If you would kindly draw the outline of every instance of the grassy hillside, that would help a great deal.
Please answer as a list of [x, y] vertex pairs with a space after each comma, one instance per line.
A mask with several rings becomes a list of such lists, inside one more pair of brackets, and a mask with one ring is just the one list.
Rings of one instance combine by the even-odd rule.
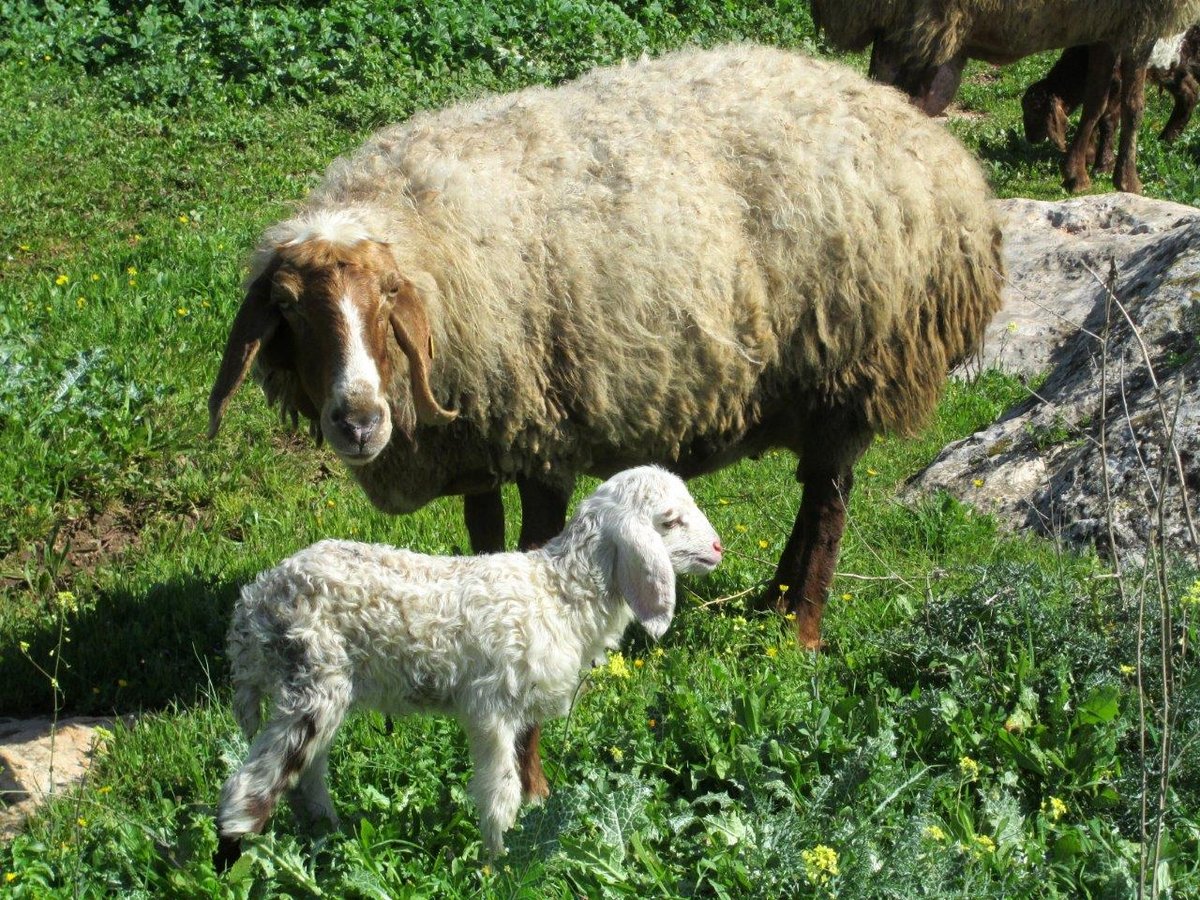
[[[230, 878], [217, 880], [210, 865], [216, 792], [245, 749], [230, 717], [222, 637], [239, 583], [303, 545], [327, 535], [393, 542], [437, 553], [466, 548], [458, 501], [445, 499], [413, 516], [392, 519], [373, 512], [330, 453], [280, 429], [252, 389], [237, 396], [218, 441], [204, 441], [205, 401], [255, 235], [303, 196], [331, 158], [357, 145], [375, 126], [463, 96], [567, 78], [598, 63], [693, 42], [757, 39], [820, 52], [805, 3], [457, 2], [320, 4], [175, 2], [68, 4], [0, 1], [0, 352], [0, 715], [141, 712], [136, 728], [115, 730], [83, 790], [52, 805], [0, 853], [0, 895], [25, 896], [827, 896], [1129, 896], [1139, 875], [1144, 770], [1155, 771], [1163, 733], [1140, 724], [1134, 668], [1139, 607], [1120, 601], [1110, 572], [1096, 558], [1063, 552], [1053, 542], [1001, 533], [993, 522], [948, 499], [900, 504], [897, 488], [947, 441], [977, 429], [1027, 393], [1019, 381], [993, 373], [950, 389], [930, 430], [917, 441], [880, 440], [862, 462], [826, 630], [831, 652], [816, 657], [795, 649], [778, 617], [753, 611], [799, 501], [788, 455], [769, 454], [693, 484], [731, 553], [711, 579], [682, 583], [680, 617], [659, 647], [630, 632], [621, 661], [593, 674], [570, 719], [548, 725], [543, 747], [554, 796], [523, 817], [505, 858], [485, 865], [466, 788], [465, 741], [452, 721], [412, 718], [387, 736], [378, 717], [355, 717], [335, 745], [331, 774], [342, 830], [312, 835], [282, 809]], [[1200, 692], [1189, 654], [1196, 637], [1192, 571], [1173, 572], [1176, 731], [1158, 878], [1178, 896], [1200, 894]], [[1019, 94], [1049, 64], [1043, 57], [1000, 71], [973, 66], [950, 125], [982, 158], [998, 194], [1061, 198], [1056, 154], [1020, 137]], [[1170, 149], [1155, 140], [1169, 106], [1153, 94], [1140, 146], [1147, 194], [1196, 203], [1200, 127]], [[1143, 687], [1151, 722], [1159, 689], [1149, 657]], [[1153, 594], [1143, 618], [1159, 621]]]

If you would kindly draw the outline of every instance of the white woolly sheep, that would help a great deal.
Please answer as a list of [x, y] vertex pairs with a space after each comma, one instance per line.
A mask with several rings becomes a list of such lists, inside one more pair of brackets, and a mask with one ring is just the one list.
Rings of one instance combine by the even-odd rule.
[[295, 810], [338, 821], [324, 781], [332, 737], [351, 707], [368, 707], [394, 716], [421, 711], [454, 714], [466, 729], [474, 770], [471, 786], [488, 851], [503, 852], [502, 834], [514, 823], [524, 793], [535, 796], [514, 747], [545, 718], [565, 714], [585, 667], [623, 633], [634, 617], [655, 640], [668, 629], [675, 607], [675, 573], [707, 574], [721, 561], [723, 549], [716, 533], [677, 476], [650, 465], [614, 475], [583, 502], [563, 533], [536, 551], [467, 557], [434, 557], [383, 546], [328, 539], [299, 552], [242, 589], [228, 637], [236, 718], [249, 738], [259, 729], [262, 696], [273, 696], [272, 712], [243, 765], [223, 786], [218, 815], [221, 868], [236, 860], [241, 835], [260, 831], [283, 792], [290, 788]]
[[[764, 602], [794, 615], [799, 641], [815, 649], [845, 519], [853, 466], [878, 432], [914, 433], [933, 410], [949, 370], [975, 350], [1001, 298], [1000, 230], [979, 165], [955, 139], [897, 95], [840, 65], [770, 48], [743, 45], [708, 51], [691, 50], [598, 71], [553, 89], [533, 88], [421, 115], [377, 134], [352, 156], [335, 162], [298, 214], [268, 230], [252, 261], [250, 277], [209, 400], [211, 436], [250, 367], [284, 416], [307, 416], [379, 509], [409, 512], [439, 496], [463, 494], [473, 549], [503, 550], [502, 483], [517, 481], [523, 508], [520, 546], [528, 549], [559, 531], [576, 475], [605, 476], [632, 464], [658, 463], [687, 478], [780, 446], [796, 453], [804, 498]], [[522, 750], [536, 756], [537, 731]]]
[[1066, 187], [1077, 192], [1088, 188], [1087, 159], [1095, 127], [1104, 114], [1113, 68], [1120, 59], [1121, 91], [1121, 135], [1113, 181], [1120, 190], [1141, 193], [1136, 167], [1136, 134], [1143, 114], [1145, 66], [1157, 39], [1177, 33], [1200, 18], [1200, 0], [871, 0], [812, 0], [813, 18], [834, 46], [858, 51], [872, 43], [871, 76], [902, 88], [931, 116], [939, 112], [953, 99], [967, 58], [978, 58], [1002, 65], [1044, 50], [1086, 44], [1093, 48], [1080, 127], [1062, 165]]

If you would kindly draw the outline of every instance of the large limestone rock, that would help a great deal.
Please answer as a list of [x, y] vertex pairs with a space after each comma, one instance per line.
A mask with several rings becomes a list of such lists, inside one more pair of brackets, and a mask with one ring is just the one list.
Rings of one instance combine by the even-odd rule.
[[[1158, 519], [1153, 512], [1160, 494], [1165, 498], [1164, 537], [1175, 550], [1194, 550], [1200, 477], [1200, 210], [1121, 193], [1052, 202], [1003, 200], [1008, 278], [1005, 306], [991, 327], [984, 363], [1028, 375], [1049, 373], [1026, 400], [985, 430], [948, 446], [931, 466], [914, 478], [910, 488], [923, 492], [945, 490], [1019, 528], [1032, 528], [1075, 545], [1092, 544], [1109, 551], [1103, 457], [1106, 458], [1116, 548], [1141, 553]], [[1110, 302], [1106, 284], [1115, 265], [1114, 296], [1124, 310]], [[1188, 500], [1180, 489], [1181, 470]]]
[[0, 840], [9, 840], [15, 835], [26, 817], [52, 793], [61, 792], [81, 783], [100, 744], [98, 728], [112, 728], [112, 719], [76, 717], [61, 720], [54, 726], [49, 719], [0, 720]]

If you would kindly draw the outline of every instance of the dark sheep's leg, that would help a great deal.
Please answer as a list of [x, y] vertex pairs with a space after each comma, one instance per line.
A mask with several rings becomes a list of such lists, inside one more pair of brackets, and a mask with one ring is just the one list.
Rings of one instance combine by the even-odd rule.
[[1137, 134], [1143, 116], [1145, 103], [1144, 90], [1146, 67], [1130, 53], [1121, 59], [1121, 132], [1113, 181], [1118, 190], [1136, 194], [1142, 194], [1142, 186], [1137, 171]]
[[1174, 106], [1171, 115], [1160, 136], [1164, 142], [1171, 143], [1177, 140], [1185, 129], [1200, 96], [1200, 82], [1190, 73], [1186, 73], [1182, 76], [1165, 85], [1174, 98]]
[[1088, 63], [1088, 72], [1080, 123], [1074, 139], [1063, 162], [1064, 185], [1069, 191], [1076, 192], [1087, 190], [1091, 184], [1087, 169], [1087, 156], [1095, 129], [1106, 108], [1115, 59], [1112, 49], [1104, 44], [1094, 44], [1089, 46]]
[[574, 483], [553, 484], [531, 479], [517, 479], [521, 501], [522, 513], [522, 525], [518, 545], [521, 550], [535, 549], [559, 534], [565, 526], [567, 508]]
[[806, 648], [816, 650], [821, 648], [820, 626], [829, 588], [832, 582], [846, 517], [846, 506], [853, 483], [853, 466], [870, 445], [873, 434], [849, 415], [830, 414], [813, 418], [800, 453], [796, 477], [804, 484], [802, 500], [791, 534], [780, 558], [776, 572], [765, 597], [766, 603], [783, 613], [794, 615], [797, 640]]
[[541, 729], [540, 723], [531, 723], [517, 735], [516, 750], [518, 770], [520, 776], [523, 798], [526, 802], [537, 801], [549, 796], [550, 792], [540, 758], [539, 745]]
[[807, 477], [804, 487], [802, 503], [789, 539], [768, 592], [769, 599], [780, 612], [794, 615], [797, 639], [806, 648], [814, 650], [821, 648], [820, 627], [829, 587], [832, 582], [846, 516], [845, 504], [853, 481], [852, 471], [848, 468], [838, 473]]
[[901, 74], [901, 67], [902, 57], [898, 49], [893, 45], [882, 39], [878, 39], [873, 42], [868, 72], [870, 78], [885, 84], [894, 85], [898, 84]]
[[1114, 146], [1120, 118], [1121, 102], [1121, 79], [1119, 73], [1115, 71], [1111, 82], [1105, 109], [1097, 128], [1097, 137], [1093, 171], [1101, 174], [1113, 172], [1115, 163]]
[[477, 554], [503, 552], [505, 548], [505, 531], [504, 512], [501, 491], [496, 489], [484, 493], [467, 495], [463, 497], [464, 507], [464, 518], [470, 541], [472, 551]]

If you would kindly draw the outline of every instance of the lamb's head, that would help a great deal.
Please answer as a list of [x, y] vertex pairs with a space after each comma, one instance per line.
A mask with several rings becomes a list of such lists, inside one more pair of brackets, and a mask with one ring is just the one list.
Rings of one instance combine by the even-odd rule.
[[[261, 251], [233, 326], [209, 402], [209, 437], [215, 436], [229, 400], [257, 358], [257, 373], [269, 402], [278, 404], [283, 416], [302, 414], [311, 421], [314, 435], [325, 438], [347, 465], [364, 465], [377, 457], [397, 430], [411, 440], [415, 424], [444, 424], [457, 415], [436, 403], [428, 381], [433, 349], [424, 295], [435, 288], [428, 276], [401, 274], [387, 245], [352, 223], [320, 220], [314, 223], [297, 223], [292, 232]], [[411, 398], [393, 396], [393, 365], [407, 363]], [[405, 362], [392, 358], [391, 340], [399, 344]]]
[[593, 519], [601, 536], [600, 564], [646, 631], [657, 640], [667, 630], [675, 610], [675, 574], [706, 574], [715, 568], [724, 555], [720, 539], [703, 512], [699, 509], [681, 479], [654, 465], [625, 470], [604, 482], [581, 506], [577, 517]]

